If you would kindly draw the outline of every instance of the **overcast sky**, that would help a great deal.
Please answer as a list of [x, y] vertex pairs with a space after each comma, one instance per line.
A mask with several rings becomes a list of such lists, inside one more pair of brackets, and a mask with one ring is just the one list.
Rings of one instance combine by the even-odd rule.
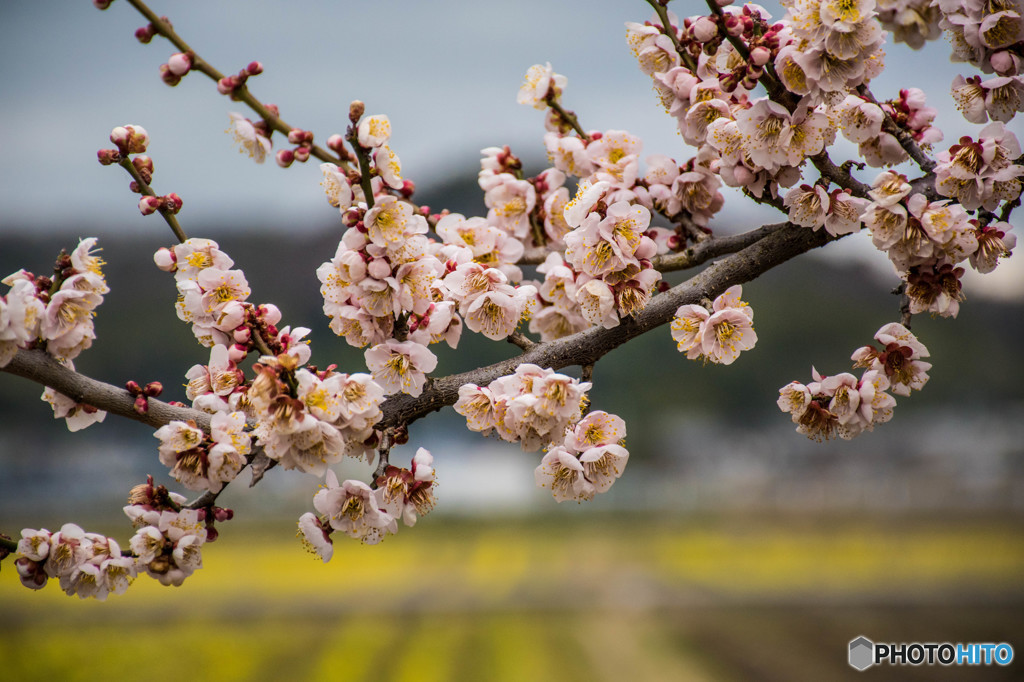
[[[657, 107], [649, 79], [640, 72], [624, 41], [624, 21], [643, 21], [651, 15], [646, 2], [545, 0], [396, 2], [228, 0], [189, 3], [152, 0], [154, 12], [169, 15], [180, 35], [220, 71], [232, 74], [253, 59], [263, 62], [266, 73], [250, 81], [252, 91], [265, 102], [277, 103], [286, 122], [315, 131], [319, 142], [344, 129], [349, 101], [364, 99], [368, 113], [387, 113], [393, 125], [392, 147], [402, 158], [405, 175], [424, 188], [456, 173], [476, 172], [481, 147], [509, 143], [523, 158], [541, 156], [542, 113], [515, 104], [515, 94], [528, 66], [547, 61], [570, 79], [565, 101], [591, 129], [625, 128], [644, 139], [644, 154], [665, 153], [682, 161], [692, 155], [676, 132], [674, 120]], [[236, 152], [228, 128], [228, 112], [246, 109], [216, 93], [213, 83], [199, 74], [188, 75], [175, 89], [162, 84], [157, 68], [175, 51], [165, 40], [139, 45], [132, 32], [146, 22], [123, 0], [101, 13], [87, 0], [71, 2], [2, 3], [0, 20], [0, 233], [16, 228], [104, 235], [164, 228], [155, 217], [143, 219], [126, 187], [128, 179], [121, 169], [100, 166], [94, 158], [115, 125], [136, 123], [149, 130], [158, 193], [176, 192], [185, 199], [181, 219], [188, 234], [202, 235], [204, 225], [232, 223], [287, 227], [289, 233], [321, 228], [335, 218], [318, 185], [320, 176], [315, 163], [283, 170], [270, 163], [260, 166]], [[871, 85], [878, 98], [892, 98], [901, 87], [917, 86], [929, 93], [948, 143], [975, 131], [947, 101], [952, 76], [973, 71], [948, 63], [948, 45], [940, 40], [921, 52], [888, 45], [887, 72]], [[731, 200], [719, 222], [731, 231], [759, 220], [742, 201]], [[1023, 267], [1015, 266], [1019, 279], [991, 281], [999, 291], [1021, 291]], [[866, 235], [843, 249], [863, 254], [871, 252]], [[695, 12], [700, 4], [675, 2], [679, 14]]]

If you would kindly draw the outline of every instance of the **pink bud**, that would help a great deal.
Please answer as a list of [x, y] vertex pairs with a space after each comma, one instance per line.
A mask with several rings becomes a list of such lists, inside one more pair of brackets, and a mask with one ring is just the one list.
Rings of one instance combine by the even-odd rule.
[[735, 37], [741, 35], [744, 30], [744, 24], [742, 20], [734, 15], [725, 15], [725, 27], [728, 34]]
[[276, 154], [276, 161], [279, 166], [283, 168], [289, 167], [295, 161], [295, 155], [291, 150], [285, 149], [281, 149]]
[[132, 380], [130, 380], [125, 383], [125, 388], [130, 394], [135, 395], [139, 395], [142, 390], [138, 383]]
[[152, 196], [143, 196], [139, 202], [139, 208], [142, 215], [149, 215], [154, 213], [159, 210], [162, 204], [161, 198]]
[[248, 356], [248, 352], [245, 346], [234, 344], [228, 349], [228, 355], [229, 361], [235, 364], [241, 363]]
[[750, 52], [751, 60], [758, 67], [762, 66], [770, 60], [771, 56], [771, 52], [767, 48], [759, 46], [755, 48]]
[[692, 32], [695, 39], [701, 43], [705, 43], [711, 40], [717, 35], [718, 29], [717, 25], [710, 17], [702, 16], [697, 19], [692, 26]]
[[391, 265], [383, 259], [373, 259], [368, 265], [367, 271], [370, 276], [376, 279], [381, 280], [391, 275]]
[[306, 133], [302, 130], [297, 128], [292, 128], [288, 133], [287, 138], [290, 143], [295, 144], [300, 144], [304, 142]]
[[143, 394], [148, 397], [157, 397], [162, 393], [163, 389], [162, 382], [155, 381], [147, 384], [143, 389]]
[[263, 71], [263, 67], [261, 63], [257, 61], [253, 61], [246, 66], [245, 70], [249, 75], [253, 76], [261, 74]]
[[273, 304], [260, 304], [260, 311], [262, 319], [268, 324], [275, 325], [282, 319], [282, 315], [278, 307]]
[[192, 65], [192, 61], [189, 55], [185, 53], [178, 53], [171, 56], [168, 60], [167, 65], [171, 73], [179, 77], [183, 76], [189, 72]]
[[400, 191], [403, 197], [408, 199], [414, 194], [415, 190], [415, 183], [411, 180], [403, 180], [403, 185]]
[[236, 343], [241, 344], [247, 344], [251, 338], [251, 329], [246, 326], [240, 326], [234, 330], [233, 337]]
[[44, 570], [42, 570], [42, 565], [25, 557], [20, 557], [14, 561], [16, 570], [23, 585], [31, 589], [36, 590], [40, 589], [46, 584], [48, 577]]
[[176, 269], [176, 258], [172, 250], [162, 246], [154, 255], [154, 262], [159, 269], [166, 272], [174, 272]]
[[246, 307], [241, 302], [234, 300], [227, 303], [220, 309], [218, 318], [214, 325], [217, 329], [225, 331], [232, 330], [238, 327], [244, 322], [246, 314]]
[[233, 510], [231, 509], [216, 507], [214, 507], [214, 519], [218, 522], [224, 522], [229, 521], [233, 519]]
[[103, 165], [111, 165], [120, 161], [120, 153], [114, 149], [101, 149], [97, 151], [98, 161]]
[[1008, 50], [1002, 50], [993, 54], [990, 59], [991, 67], [1001, 76], [1012, 76], [1017, 74], [1020, 68], [1021, 63], [1021, 59]]
[[217, 84], [218, 92], [223, 95], [231, 95], [239, 86], [239, 82], [237, 78], [233, 76], [228, 76], [219, 80]]
[[293, 151], [294, 159], [299, 162], [303, 163], [307, 161], [310, 157], [311, 151], [310, 147], [306, 146], [296, 147]]
[[166, 64], [161, 64], [159, 70], [162, 81], [167, 85], [172, 87], [177, 85], [180, 81], [181, 77], [172, 73], [169, 66]]
[[167, 212], [171, 214], [175, 214], [179, 212], [183, 204], [181, 197], [175, 193], [171, 193], [166, 195], [162, 198]]
[[115, 126], [110, 135], [111, 142], [115, 144], [122, 153], [140, 153], [145, 152], [149, 141], [149, 136], [145, 129], [137, 125]]
[[135, 36], [138, 41], [144, 44], [148, 44], [157, 33], [151, 23], [145, 27], [141, 27], [135, 31]]
[[94, 7], [100, 10], [104, 10], [108, 9], [111, 4], [113, 0], [93, 0]]
[[206, 543], [211, 543], [217, 540], [219, 536], [219, 531], [217, 531], [215, 527], [211, 526], [206, 526]]
[[137, 155], [132, 160], [132, 164], [144, 182], [148, 184], [151, 182], [154, 169], [154, 166], [151, 158], [145, 155]]
[[327, 148], [341, 155], [344, 150], [344, 136], [337, 134], [333, 134], [327, 140], [326, 144]]

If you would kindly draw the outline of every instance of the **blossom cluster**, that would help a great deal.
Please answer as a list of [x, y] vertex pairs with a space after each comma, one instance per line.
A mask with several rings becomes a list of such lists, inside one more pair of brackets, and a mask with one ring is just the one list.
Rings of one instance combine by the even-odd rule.
[[95, 338], [93, 319], [96, 310], [109, 290], [101, 269], [104, 262], [95, 252], [96, 238], [82, 239], [70, 255], [62, 253], [54, 269], [54, 277], [38, 276], [23, 269], [4, 278], [1, 282], [11, 288], [5, 296], [0, 298], [0, 368], [10, 362], [18, 348], [25, 348], [44, 343], [47, 353], [62, 361], [71, 361], [90, 346]]
[[934, 0], [934, 4], [940, 9], [943, 15], [939, 25], [948, 32], [953, 49], [952, 59], [969, 63], [979, 68], [985, 73], [994, 73], [1002, 77], [1011, 77], [1020, 74], [1022, 65], [1021, 46], [1024, 41], [1024, 18], [1019, 0]]
[[169, 493], [161, 486], [153, 486], [152, 479], [147, 483], [134, 487], [124, 510], [136, 531], [129, 542], [137, 572], [144, 572], [164, 585], [180, 586], [183, 581], [202, 566], [201, 546], [217, 537], [212, 525], [215, 520], [229, 520], [233, 514], [228, 510], [212, 507], [215, 518], [208, 518], [208, 510], [183, 508], [185, 498], [175, 493]]
[[109, 594], [122, 594], [134, 580], [137, 570], [134, 558], [123, 555], [117, 542], [113, 539], [99, 534], [86, 532], [76, 524], [67, 523], [59, 531], [52, 533], [46, 529], [23, 529], [17, 550], [22, 555], [14, 562], [23, 585], [32, 589], [42, 589], [50, 578], [57, 578], [61, 587], [68, 595], [105, 600]]
[[671, 336], [677, 343], [678, 351], [686, 353], [689, 359], [699, 359], [718, 364], [730, 365], [737, 359], [741, 351], [752, 349], [758, 339], [752, 325], [753, 311], [749, 304], [741, 300], [742, 290], [741, 285], [733, 285], [712, 302], [710, 308], [693, 304], [682, 305], [678, 308], [671, 323]]
[[521, 363], [514, 373], [494, 380], [486, 388], [470, 383], [459, 388], [459, 398], [453, 408], [467, 419], [467, 427], [486, 436], [494, 432], [506, 442], [519, 442], [524, 451], [535, 451], [562, 440], [566, 428], [580, 419], [585, 406], [586, 394], [592, 384], [528, 363]]
[[174, 420], [156, 430], [154, 436], [160, 440], [159, 453], [161, 463], [169, 467], [172, 476], [190, 490], [206, 490], [217, 492], [227, 483], [235, 478], [246, 462], [245, 456], [251, 452], [251, 435], [245, 431], [245, 415], [241, 412], [216, 412], [211, 419], [211, 428], [209, 436], [193, 423]]
[[[982, 226], [979, 220], [968, 217], [964, 204], [947, 201], [931, 201], [923, 194], [914, 192], [906, 177], [891, 171], [885, 171], [876, 178], [869, 193], [871, 201], [867, 203], [861, 217], [864, 225], [871, 233], [873, 244], [887, 255], [905, 282], [911, 313], [928, 312], [954, 318], [957, 314], [962, 297], [960, 279], [965, 270], [956, 264], [966, 260], [983, 273], [996, 268], [999, 258], [1007, 256], [1015, 245], [1015, 236], [1008, 234], [1011, 225], [1002, 221]], [[937, 179], [950, 176], [950, 170], [959, 174], [959, 168], [954, 162], [936, 168]]]
[[538, 487], [550, 489], [556, 501], [574, 500], [578, 502], [591, 500], [596, 493], [606, 492], [621, 475], [628, 460], [628, 452], [622, 444], [626, 434], [625, 422], [619, 417], [602, 411], [595, 411], [587, 414], [565, 433], [564, 441], [548, 450], [535, 472], [535, 480]]
[[[42, 347], [62, 364], [73, 370], [73, 359], [92, 345], [95, 335], [93, 319], [97, 308], [109, 290], [102, 271], [103, 260], [96, 254], [96, 238], [82, 239], [70, 255], [63, 252], [55, 264], [53, 277], [39, 276], [22, 269], [1, 280], [10, 288], [5, 296], [0, 297], [0, 367], [6, 366], [20, 348]], [[76, 431], [103, 420], [107, 413], [90, 405], [79, 403], [47, 387], [41, 397], [53, 406], [55, 418], [64, 418], [70, 431]]]
[[883, 130], [883, 123], [887, 119], [910, 136], [924, 151], [943, 139], [942, 131], [932, 125], [938, 110], [925, 104], [926, 94], [918, 88], [901, 89], [899, 99], [878, 103], [860, 94], [849, 94], [833, 110], [845, 138], [858, 145], [858, 152], [871, 167], [882, 167], [901, 163], [909, 158], [897, 137], [888, 130]]
[[824, 377], [812, 368], [812, 382], [807, 385], [794, 381], [779, 390], [778, 406], [784, 412], [790, 414], [798, 432], [816, 440], [827, 440], [837, 435], [843, 439], [850, 439], [891, 419], [896, 400], [889, 392], [907, 397], [912, 390], [920, 390], [928, 380], [927, 371], [932, 365], [920, 359], [929, 356], [929, 352], [906, 327], [898, 323], [890, 323], [879, 329], [874, 338], [882, 345], [881, 349], [871, 346], [861, 347], [851, 356], [856, 368], [866, 368], [859, 379], [848, 372]]
[[[161, 433], [161, 460], [172, 469], [172, 474], [192, 489], [217, 490], [239, 472], [251, 447], [246, 422], [254, 423], [252, 433], [267, 456], [284, 467], [322, 476], [328, 466], [346, 456], [371, 458], [376, 441], [373, 426], [380, 420], [384, 388], [367, 373], [342, 374], [330, 368], [321, 372], [304, 367], [312, 354], [304, 339], [309, 328], [277, 327], [282, 313], [272, 304], [254, 305], [245, 300], [250, 293], [242, 270], [232, 270], [233, 262], [212, 240], [190, 239], [171, 248], [158, 251], [154, 258], [160, 268], [175, 273], [179, 295], [177, 307], [180, 318], [192, 322], [195, 336], [211, 347], [208, 365], [196, 364], [187, 372], [187, 394], [195, 408], [214, 414], [215, 429], [206, 440], [200, 430], [181, 422]], [[238, 365], [252, 351], [267, 352], [254, 367], [256, 375], [250, 383]]]
[[333, 557], [333, 532], [339, 531], [366, 544], [378, 544], [386, 535], [397, 533], [397, 520], [402, 519], [406, 526], [413, 526], [419, 517], [428, 513], [434, 506], [433, 490], [436, 485], [432, 454], [424, 448], [419, 448], [413, 458], [410, 470], [389, 465], [376, 480], [374, 488], [356, 479], [339, 482], [333, 470], [328, 470], [325, 477], [326, 486], [315, 494], [313, 504], [319, 514], [303, 513], [298, 522], [299, 536], [305, 546], [326, 563]]

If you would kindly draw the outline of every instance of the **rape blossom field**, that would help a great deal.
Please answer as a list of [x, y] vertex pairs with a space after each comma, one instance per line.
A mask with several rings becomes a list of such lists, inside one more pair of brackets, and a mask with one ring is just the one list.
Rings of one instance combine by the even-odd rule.
[[[469, 521], [440, 516], [423, 523], [419, 533], [388, 540], [379, 546], [340, 545], [329, 565], [304, 553], [298, 541], [281, 543], [289, 522], [234, 529], [207, 549], [208, 564], [181, 588], [165, 588], [150, 580], [102, 603], [69, 599], [56, 590], [29, 592], [7, 570], [0, 577], [0, 651], [11, 679], [95, 679], [98, 666], [105, 676], [127, 676], [145, 668], [159, 678], [185, 677], [196, 680], [304, 679], [389, 680], [644, 680], [841, 679], [858, 675], [846, 662], [846, 643], [861, 634], [879, 641], [1007, 641], [1021, 651], [1024, 556], [1024, 531], [1009, 518], [818, 519], [734, 516], [669, 521], [648, 516], [578, 517], [560, 514], [542, 521]], [[873, 668], [880, 679], [963, 679], [963, 668]], [[975, 670], [987, 679], [1014, 679], [1016, 665]]]

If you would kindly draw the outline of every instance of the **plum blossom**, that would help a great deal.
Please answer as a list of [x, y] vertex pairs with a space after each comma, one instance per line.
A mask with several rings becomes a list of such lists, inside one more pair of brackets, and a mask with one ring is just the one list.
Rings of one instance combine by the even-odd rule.
[[239, 145], [241, 153], [245, 153], [257, 163], [262, 164], [272, 149], [272, 145], [269, 139], [258, 131], [251, 121], [239, 113], [231, 112], [229, 115], [231, 122], [229, 130], [235, 141]]
[[378, 544], [386, 534], [396, 532], [397, 526], [394, 518], [384, 510], [377, 492], [361, 481], [349, 480], [339, 483], [336, 474], [328, 468], [325, 479], [326, 487], [317, 492], [313, 499], [314, 508], [321, 514], [332, 529], [339, 531], [366, 544]]
[[691, 304], [680, 306], [671, 324], [671, 336], [676, 340], [679, 352], [686, 352], [689, 359], [703, 358], [712, 363], [729, 365], [736, 360], [740, 352], [753, 348], [757, 340], [752, 324], [753, 311], [747, 303], [741, 300], [742, 290], [741, 285], [735, 285], [716, 298], [709, 309]]
[[531, 106], [537, 109], [544, 109], [546, 105], [546, 100], [549, 96], [557, 98], [567, 84], [567, 78], [553, 71], [551, 66], [548, 62], [546, 65], [537, 64], [530, 67], [527, 72], [517, 95], [517, 103]]
[[367, 148], [378, 148], [387, 142], [391, 135], [391, 125], [389, 119], [386, 115], [373, 115], [362, 118], [359, 123], [357, 130], [358, 141], [361, 146]]
[[374, 378], [388, 395], [401, 392], [415, 397], [421, 395], [426, 379], [426, 374], [431, 372], [436, 368], [437, 358], [429, 349], [418, 343], [411, 341], [400, 342], [389, 338], [383, 343], [374, 346], [365, 352], [366, 363]]

